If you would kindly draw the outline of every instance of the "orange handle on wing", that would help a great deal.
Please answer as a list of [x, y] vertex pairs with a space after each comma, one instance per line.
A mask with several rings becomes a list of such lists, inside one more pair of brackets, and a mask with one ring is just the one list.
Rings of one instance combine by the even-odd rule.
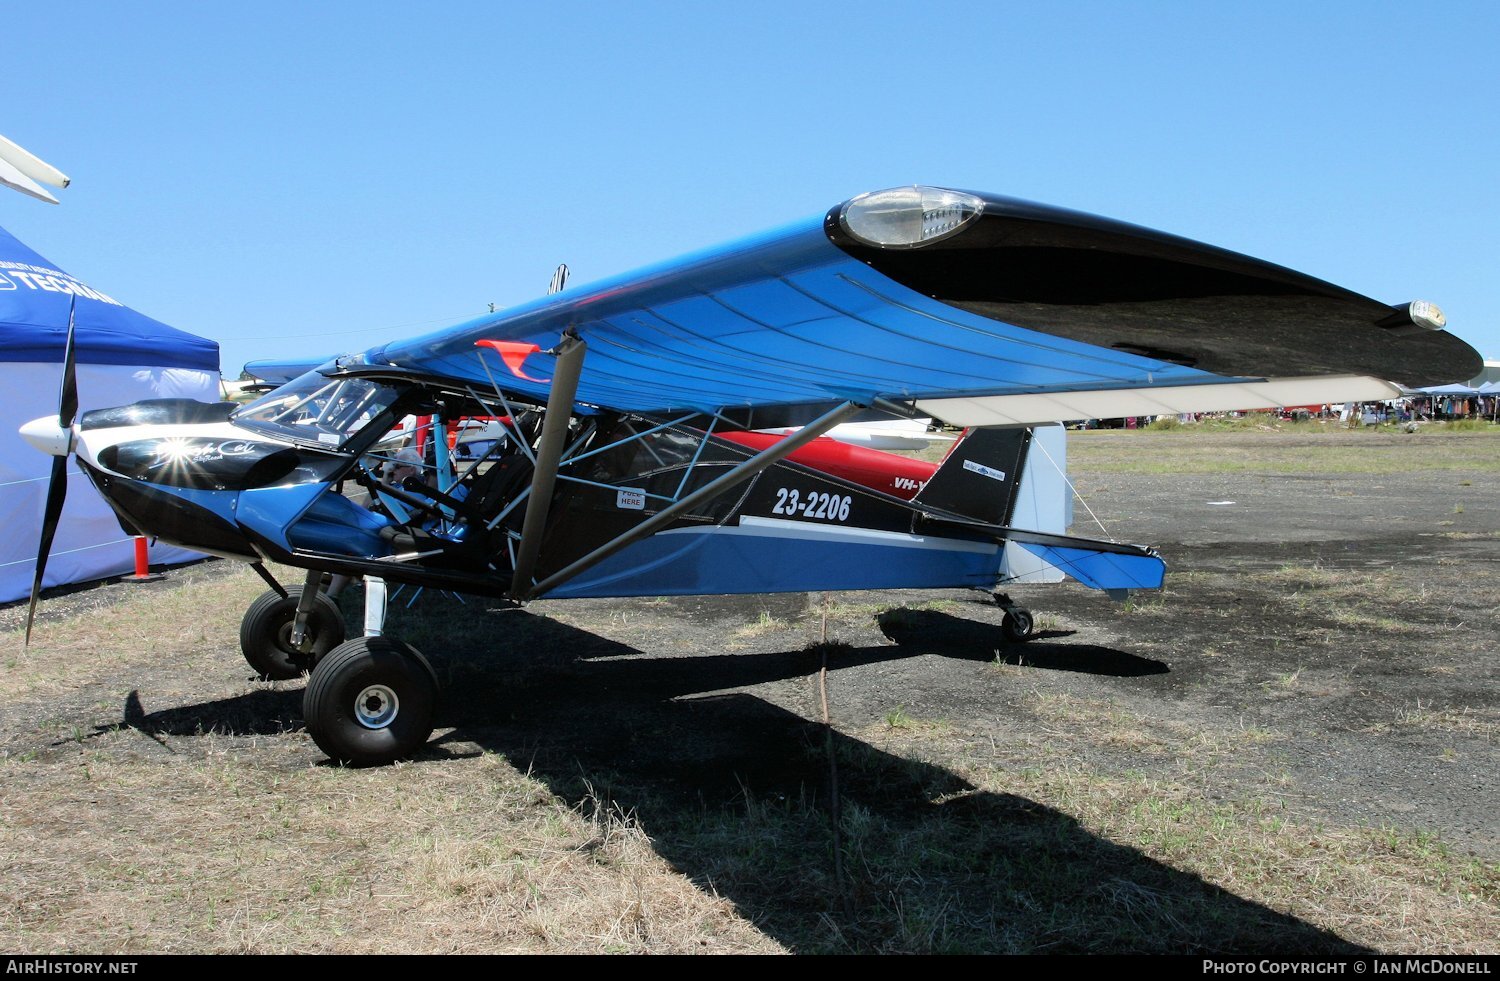
[[529, 355], [541, 350], [538, 344], [531, 343], [482, 339], [476, 341], [474, 345], [489, 347], [500, 355], [506, 366], [515, 377], [538, 383], [546, 384], [547, 380], [533, 377], [526, 374], [521, 370], [522, 364]]

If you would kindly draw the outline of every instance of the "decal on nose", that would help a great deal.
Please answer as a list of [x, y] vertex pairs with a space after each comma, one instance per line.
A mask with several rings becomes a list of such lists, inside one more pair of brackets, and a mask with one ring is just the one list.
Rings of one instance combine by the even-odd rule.
[[175, 436], [125, 442], [105, 447], [98, 455], [98, 464], [122, 476], [165, 486], [213, 490], [239, 490], [264, 486], [281, 480], [296, 469], [302, 458], [295, 448], [249, 439], [180, 437]]

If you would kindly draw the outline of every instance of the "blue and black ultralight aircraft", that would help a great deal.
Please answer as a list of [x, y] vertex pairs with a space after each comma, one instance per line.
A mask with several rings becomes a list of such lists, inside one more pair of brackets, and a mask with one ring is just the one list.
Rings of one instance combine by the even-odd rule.
[[[1066, 495], [1041, 477], [1031, 453], [1057, 421], [1387, 399], [1411, 388], [1474, 376], [1481, 361], [1426, 301], [1391, 306], [1267, 262], [1128, 224], [987, 194], [912, 185], [861, 195], [797, 225], [318, 366], [245, 407], [162, 399], [78, 415], [71, 329], [66, 342], [59, 413], [24, 427], [31, 442], [56, 455], [32, 597], [33, 612], [64, 489], [58, 466], [70, 452], [130, 532], [250, 563], [271, 586], [247, 611], [240, 635], [245, 656], [264, 678], [312, 673], [303, 699], [307, 727], [319, 746], [337, 761], [378, 764], [412, 754], [430, 737], [438, 691], [431, 667], [411, 646], [381, 634], [387, 581], [528, 601], [549, 598], [927, 587], [996, 589], [1008, 581], [1067, 576], [1115, 595], [1162, 585], [1163, 560], [1150, 548], [1074, 538], [1037, 497]], [[916, 493], [897, 493], [817, 453], [813, 441], [840, 423], [870, 411], [889, 417], [927, 417], [970, 431]], [[503, 436], [440, 480], [395, 480], [383, 459], [393, 426], [408, 416], [498, 419]], [[352, 577], [366, 580], [366, 636], [348, 641], [332, 593]], [[1030, 615], [998, 594], [1012, 638], [1030, 633]], [[284, 588], [265, 567], [269, 561], [308, 570], [301, 587]], [[747, 441], [745, 431], [801, 425], [782, 440]]]

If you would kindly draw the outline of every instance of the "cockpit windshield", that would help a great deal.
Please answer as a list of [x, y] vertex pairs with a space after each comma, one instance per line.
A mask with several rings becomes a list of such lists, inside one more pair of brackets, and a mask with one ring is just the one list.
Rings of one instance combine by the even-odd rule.
[[338, 449], [378, 417], [387, 418], [385, 412], [401, 392], [401, 386], [358, 378], [330, 378], [313, 370], [236, 411], [231, 417], [237, 424], [295, 440], [315, 443], [331, 449]]

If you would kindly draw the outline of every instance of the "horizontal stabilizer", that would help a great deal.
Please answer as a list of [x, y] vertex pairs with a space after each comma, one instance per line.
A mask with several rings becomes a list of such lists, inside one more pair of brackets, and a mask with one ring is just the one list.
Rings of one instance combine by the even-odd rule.
[[1157, 589], [1163, 585], [1165, 565], [1160, 557], [1146, 550], [1133, 554], [1082, 547], [1051, 545], [1018, 540], [1017, 545], [1085, 585], [1099, 590], [1140, 589]]
[[992, 537], [997, 541], [1017, 546], [1051, 566], [1089, 587], [1103, 590], [1158, 589], [1164, 582], [1165, 564], [1157, 552], [1149, 547], [997, 526], [950, 516], [929, 515], [926, 521], [939, 526], [960, 527]]

